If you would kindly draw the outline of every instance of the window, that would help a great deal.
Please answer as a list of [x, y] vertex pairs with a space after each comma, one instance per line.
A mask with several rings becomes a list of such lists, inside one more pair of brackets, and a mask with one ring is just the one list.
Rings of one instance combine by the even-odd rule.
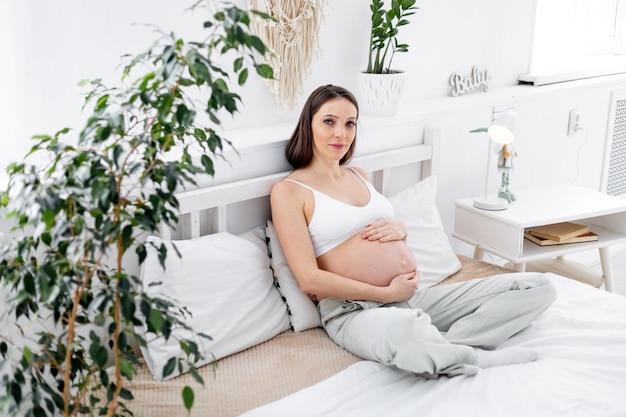
[[520, 75], [520, 81], [530, 82], [539, 85], [562, 81], [626, 72], [626, 0], [536, 0], [534, 36], [528, 74]]
[[626, 6], [623, 1], [613, 0], [596, 0], [593, 4], [589, 1], [577, 0], [574, 7], [575, 14], [574, 19], [580, 29], [580, 34], [581, 46], [587, 55], [617, 55], [626, 53], [625, 36], [626, 14], [624, 10], [619, 9]]

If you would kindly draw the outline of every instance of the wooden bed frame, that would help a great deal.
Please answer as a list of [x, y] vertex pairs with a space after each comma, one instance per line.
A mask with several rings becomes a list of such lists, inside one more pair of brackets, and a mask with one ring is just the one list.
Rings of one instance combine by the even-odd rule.
[[[161, 238], [166, 239], [178, 238], [187, 239], [223, 231], [233, 231], [229, 219], [229, 210], [233, 204], [243, 203], [260, 198], [267, 198], [273, 185], [290, 173], [281, 172], [256, 178], [247, 179], [185, 192], [178, 194], [180, 221], [176, 233], [168, 227], [161, 227]], [[427, 127], [424, 131], [424, 143], [367, 155], [359, 155], [358, 149], [350, 164], [364, 169], [370, 174], [372, 182], [378, 191], [386, 195], [387, 175], [395, 168], [414, 166], [419, 168], [417, 164], [421, 164], [421, 175], [411, 179], [408, 184], [414, 183], [420, 179], [437, 173], [441, 131], [437, 128]], [[269, 217], [269, 207], [268, 203], [258, 219], [260, 225]], [[233, 230], [238, 233], [244, 230]]]

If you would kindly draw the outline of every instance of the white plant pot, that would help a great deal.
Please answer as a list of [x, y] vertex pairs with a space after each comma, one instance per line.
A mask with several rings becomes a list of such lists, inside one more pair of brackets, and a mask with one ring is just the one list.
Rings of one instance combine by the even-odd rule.
[[359, 102], [360, 111], [364, 114], [375, 116], [392, 116], [397, 113], [403, 92], [405, 81], [405, 72], [400, 72], [385, 74], [373, 74], [361, 72], [359, 75], [359, 83], [361, 96]]

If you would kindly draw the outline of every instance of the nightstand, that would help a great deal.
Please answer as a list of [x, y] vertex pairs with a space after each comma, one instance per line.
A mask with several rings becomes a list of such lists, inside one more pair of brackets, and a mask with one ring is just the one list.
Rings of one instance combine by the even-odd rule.
[[[455, 200], [455, 220], [453, 236], [475, 247], [474, 259], [483, 259], [485, 252], [489, 252], [512, 263], [516, 271], [535, 270], [545, 272], [550, 271], [589, 283], [595, 280], [590, 276], [591, 268], [562, 259], [564, 255], [598, 248], [602, 269], [601, 279], [607, 291], [614, 291], [609, 245], [626, 243], [626, 200], [588, 189], [569, 184], [548, 186], [529, 190], [515, 192], [517, 199], [504, 211], [487, 211], [473, 207], [473, 200], [469, 198]], [[592, 232], [598, 234], [598, 241], [547, 246], [540, 246], [524, 238], [525, 229], [542, 225], [557, 223], [566, 221], [589, 225]]]

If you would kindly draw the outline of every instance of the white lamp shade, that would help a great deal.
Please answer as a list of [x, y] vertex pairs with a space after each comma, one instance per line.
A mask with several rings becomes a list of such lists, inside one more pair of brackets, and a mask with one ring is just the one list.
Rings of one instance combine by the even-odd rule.
[[496, 116], [487, 131], [490, 138], [494, 141], [501, 144], [511, 144], [514, 140], [514, 133], [517, 122], [517, 114], [511, 110], [507, 110]]

